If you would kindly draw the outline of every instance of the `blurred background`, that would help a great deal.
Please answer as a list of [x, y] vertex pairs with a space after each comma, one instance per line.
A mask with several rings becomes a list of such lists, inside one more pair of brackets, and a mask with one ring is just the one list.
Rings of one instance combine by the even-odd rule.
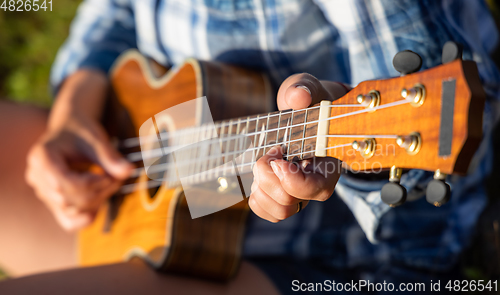
[[[78, 6], [81, 1], [75, 0], [57, 1], [52, 12], [5, 12], [0, 9], [0, 99], [5, 99], [47, 107], [51, 105], [51, 96], [48, 82], [51, 65], [59, 48], [69, 33], [69, 26]], [[473, 244], [464, 256], [461, 267], [466, 276], [470, 279], [486, 279], [500, 276], [500, 172], [497, 168], [489, 180], [490, 205], [483, 215], [478, 225], [477, 236]], [[487, 0], [497, 20], [497, 25], [500, 24], [499, 0]], [[492, 55], [500, 66], [500, 49]], [[499, 127], [494, 140], [496, 147], [500, 145]], [[6, 276], [0, 268], [0, 280]], [[497, 154], [496, 164], [500, 164], [499, 158]]]
[[51, 99], [48, 83], [50, 68], [58, 49], [64, 41], [69, 32], [69, 26], [78, 6], [81, 1], [77, 0], [57, 1], [52, 11], [40, 12], [11, 12], [0, 9], [0, 97], [21, 102], [28, 102], [49, 107]]

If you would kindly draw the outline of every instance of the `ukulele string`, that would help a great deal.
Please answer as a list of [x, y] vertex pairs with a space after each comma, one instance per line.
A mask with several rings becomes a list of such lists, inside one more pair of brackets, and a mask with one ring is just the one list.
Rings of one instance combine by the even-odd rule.
[[[258, 131], [240, 135], [233, 136], [229, 136], [230, 134], [226, 137], [219, 139], [221, 143], [235, 139], [239, 138], [242, 136], [251, 136], [263, 134], [270, 132], [278, 132], [285, 129], [289, 129], [302, 126], [309, 124], [317, 123], [325, 121], [330, 121], [342, 118], [356, 115], [368, 112], [372, 112], [380, 109], [392, 107], [404, 104], [409, 103], [406, 99], [386, 104], [376, 107], [347, 113], [309, 122], [299, 123], [292, 125], [284, 127], [275, 128], [267, 130]], [[148, 153], [155, 151], [156, 153], [152, 157], [162, 156], [164, 152], [170, 153], [169, 152], [181, 148], [178, 146], [173, 146], [165, 150], [160, 148], [155, 150], [148, 151]], [[136, 152], [126, 155], [130, 162], [134, 162], [138, 161], [142, 159], [142, 152]], [[157, 135], [154, 135], [157, 141], [158, 140]], [[195, 128], [191, 128], [198, 131], [199, 129]], [[354, 136], [347, 136], [349, 137], [355, 137]], [[338, 135], [339, 137], [342, 135]]]
[[[148, 189], [161, 186], [166, 180], [158, 181], [160, 180], [150, 180], [146, 182], [127, 184], [120, 187], [120, 192], [124, 194], [128, 194], [133, 192], [144, 188]], [[258, 161], [253, 161], [246, 163], [224, 166], [223, 165], [222, 171], [225, 175], [227, 170], [233, 171], [236, 169], [241, 170], [239, 169], [254, 164]], [[317, 150], [327, 150], [344, 147], [351, 146], [351, 142], [346, 144], [343, 144]], [[293, 154], [288, 156], [299, 156], [305, 154], [313, 152], [311, 150], [306, 152], [302, 152]], [[198, 174], [209, 175], [210, 171], [203, 171]], [[197, 175], [192, 175], [188, 177], [194, 178]], [[218, 178], [217, 177], [213, 177], [207, 180]], [[206, 176], [204, 181], [207, 181]], [[219, 167], [216, 168], [220, 171]], [[142, 187], [145, 185], [147, 187]]]
[[[158, 139], [157, 134], [147, 136], [133, 137], [125, 139], [121, 142], [121, 147], [126, 148], [132, 148], [140, 145], [140, 142], [143, 141], [143, 143], [156, 142]], [[189, 134], [198, 132], [200, 128], [189, 128], [184, 130], [176, 132], [173, 134], [169, 134], [169, 132], [164, 132], [159, 134], [162, 140], [166, 140], [172, 137], [185, 136]], [[294, 110], [287, 110], [273, 114], [269, 114], [261, 117], [249, 118], [243, 120], [239, 123], [246, 123], [254, 121], [261, 120], [281, 115], [285, 115], [296, 111]], [[338, 105], [320, 106], [316, 106], [305, 109], [308, 110], [313, 110], [322, 107], [327, 107], [331, 108], [338, 107], [366, 107], [358, 104], [346, 104], [342, 105], [340, 104]], [[221, 128], [226, 125], [225, 121], [220, 123], [215, 123], [215, 125], [219, 124]], [[293, 127], [296, 125], [288, 126], [289, 127]], [[299, 112], [304, 110], [296, 110]], [[312, 121], [307, 123], [313, 123]]]
[[[361, 110], [340, 115], [330, 117], [320, 120], [310, 122], [300, 123], [294, 125], [257, 132], [244, 135], [247, 136], [261, 134], [268, 132], [278, 131], [285, 129], [287, 130], [295, 127], [327, 120], [333, 120], [341, 118], [374, 111], [380, 109], [392, 107], [408, 103], [408, 100], [401, 100], [397, 101], [372, 108], [366, 109]], [[346, 144], [323, 149], [320, 150], [326, 150], [341, 147], [351, 146], [351, 143], [348, 144]], [[379, 135], [379, 137], [388, 138], [393, 138], [398, 135]], [[300, 155], [313, 152], [312, 151], [308, 151], [295, 154], [292, 156]], [[326, 137], [343, 137], [347, 135], [338, 135], [329, 135]], [[246, 163], [238, 166], [242, 166], [253, 165], [256, 161], [250, 163]], [[348, 137], [360, 137], [363, 135], [351, 135]], [[129, 184], [124, 187], [130, 186], [134, 186], [137, 184]], [[227, 141], [231, 140], [230, 138], [226, 138], [222, 141]], [[260, 150], [261, 148], [264, 149], [264, 147], [258, 147], [254, 149]], [[264, 116], [260, 118], [254, 118], [255, 120], [265, 118]], [[273, 115], [279, 115], [278, 113]], [[298, 140], [304, 140], [303, 138]], [[288, 143], [287, 141], [282, 143]], [[136, 152], [131, 154], [137, 154]], [[369, 137], [374, 137], [370, 135]], [[221, 141], [223, 140], [219, 139]]]
[[[148, 167], [148, 173], [156, 173], [165, 172], [166, 170], [176, 168], [188, 166], [193, 163], [196, 163], [202, 161], [208, 161], [214, 159], [219, 159], [226, 158], [226, 159], [230, 156], [240, 154], [245, 154], [249, 152], [257, 151], [257, 156], [261, 149], [265, 149], [271, 147], [287, 144], [293, 142], [300, 141], [317, 138], [318, 137], [341, 138], [368, 138], [391, 139], [396, 139], [399, 135], [323, 135], [319, 136], [315, 135], [309, 137], [287, 141], [283, 141], [278, 143], [273, 143], [263, 146], [259, 146], [243, 150], [239, 150], [230, 152], [224, 152], [219, 154], [203, 157], [203, 159], [197, 158], [189, 159], [186, 161], [177, 161], [173, 163], [156, 164]], [[134, 178], [139, 176], [144, 170], [144, 168], [137, 168], [133, 170], [130, 178]], [[165, 156], [165, 154], [161, 154], [153, 155], [149, 155], [143, 159], [155, 158], [161, 156]], [[160, 149], [156, 149], [155, 152], [162, 150]], [[289, 157], [294, 155], [285, 155]], [[243, 159], [247, 158], [243, 155]], [[235, 160], [234, 158], [231, 160]]]

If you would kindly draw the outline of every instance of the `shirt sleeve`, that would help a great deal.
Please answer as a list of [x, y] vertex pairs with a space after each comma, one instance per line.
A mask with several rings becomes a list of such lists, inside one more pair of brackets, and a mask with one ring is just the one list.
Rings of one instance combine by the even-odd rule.
[[[492, 128], [498, 117], [498, 103], [500, 96], [500, 78], [498, 70], [489, 55], [498, 42], [498, 34], [492, 18], [484, 1], [450, 0], [428, 1], [412, 0], [400, 1], [396, 6], [392, 0], [363, 1], [313, 0], [322, 10], [326, 18], [339, 33], [342, 40], [340, 44], [346, 49], [350, 70], [350, 83], [354, 85], [365, 80], [398, 76], [392, 66], [392, 58], [398, 51], [410, 49], [420, 54], [424, 62], [423, 69], [434, 67], [441, 63], [441, 47], [446, 41], [453, 40], [464, 45], [464, 59], [473, 60], [477, 63], [482, 82], [488, 96], [483, 117], [483, 129], [484, 139], [471, 164], [469, 170], [484, 174], [489, 171], [474, 171], [482, 168], [474, 169], [485, 159]], [[381, 201], [380, 190], [382, 184], [362, 183], [341, 177], [335, 191], [350, 209], [371, 243], [378, 243], [377, 233], [382, 217], [392, 209]], [[401, 178], [401, 183], [410, 193], [429, 180], [429, 172], [413, 170]], [[467, 179], [475, 179], [470, 171]], [[480, 183], [481, 179], [477, 178], [473, 185]], [[432, 10], [433, 14], [425, 13]]]
[[66, 77], [78, 70], [84, 68], [88, 68], [97, 69], [107, 73], [115, 60], [122, 52], [128, 49], [137, 47], [134, 17], [133, 12], [128, 2], [123, 0], [87, 0], [82, 3], [78, 9], [77, 14], [70, 28], [70, 35], [59, 50], [51, 70], [50, 83], [54, 96], [58, 91], [60, 86]]

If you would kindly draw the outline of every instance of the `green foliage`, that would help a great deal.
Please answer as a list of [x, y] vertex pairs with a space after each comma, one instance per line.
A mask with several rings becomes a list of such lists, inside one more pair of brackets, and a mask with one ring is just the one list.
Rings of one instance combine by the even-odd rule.
[[[69, 26], [80, 0], [67, 0], [61, 1], [53, 0], [53, 11], [21, 12], [13, 12], [0, 10], [0, 97], [5, 97], [18, 101], [27, 101], [46, 106], [51, 104], [51, 96], [49, 86], [49, 77], [51, 65], [59, 48], [69, 33]], [[0, 0], [0, 5], [4, 1]]]
[[7, 276], [0, 268], [0, 281], [6, 279], [7, 277]]

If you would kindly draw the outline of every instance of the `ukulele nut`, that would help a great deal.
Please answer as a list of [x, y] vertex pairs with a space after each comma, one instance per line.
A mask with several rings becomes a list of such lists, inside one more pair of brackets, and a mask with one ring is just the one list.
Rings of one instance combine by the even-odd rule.
[[[363, 94], [358, 95], [356, 99], [358, 103], [365, 107], [369, 109], [372, 109], [380, 105], [380, 93], [375, 90], [371, 90], [367, 95], [363, 95]], [[371, 110], [374, 111], [376, 110]]]
[[376, 147], [376, 143], [375, 139], [371, 138], [360, 141], [354, 141], [352, 144], [352, 148], [360, 153], [362, 157], [368, 159], [372, 157], [374, 155]]
[[415, 86], [409, 89], [404, 88], [401, 92], [401, 96], [406, 100], [410, 102], [411, 105], [415, 107], [419, 107], [423, 105], [425, 98], [426, 94], [425, 87], [421, 84], [416, 84]]
[[414, 155], [418, 153], [420, 151], [422, 142], [420, 134], [416, 132], [413, 132], [408, 135], [404, 135], [396, 137], [396, 142], [399, 147], [404, 148], [409, 155]]

